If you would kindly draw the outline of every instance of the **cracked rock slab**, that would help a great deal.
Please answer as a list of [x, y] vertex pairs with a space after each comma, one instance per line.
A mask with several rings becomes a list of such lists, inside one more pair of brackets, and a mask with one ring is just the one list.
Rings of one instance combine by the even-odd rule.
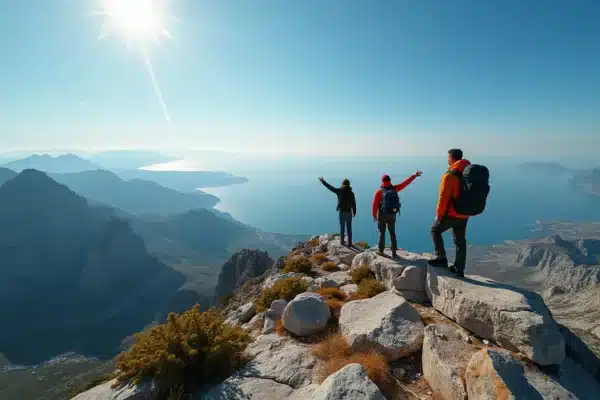
[[257, 338], [254, 343], [250, 344], [247, 349], [247, 353], [255, 358], [245, 366], [236, 374], [241, 376], [248, 377], [267, 379], [289, 386], [295, 389], [308, 385], [312, 382], [312, 374], [316, 361], [306, 346], [297, 344], [290, 339], [280, 337], [276, 335], [262, 335]]
[[278, 383], [273, 380], [249, 377], [235, 376], [231, 376], [220, 384], [214, 387], [205, 394], [192, 397], [193, 400], [262, 400], [266, 399], [279, 400], [287, 400], [294, 391], [290, 386]]
[[434, 324], [426, 327], [422, 355], [423, 375], [440, 399], [449, 400], [459, 400], [467, 398], [467, 391], [464, 382], [464, 373], [471, 358], [477, 349], [464, 341], [462, 332], [450, 325], [440, 324]]
[[464, 278], [458, 278], [443, 268], [430, 267], [427, 276], [426, 292], [434, 308], [466, 329], [483, 338], [492, 340], [508, 350], [521, 352], [533, 361], [541, 365], [551, 365], [560, 364], [565, 358], [565, 344], [564, 339], [542, 298], [537, 294], [476, 276], [468, 276]]

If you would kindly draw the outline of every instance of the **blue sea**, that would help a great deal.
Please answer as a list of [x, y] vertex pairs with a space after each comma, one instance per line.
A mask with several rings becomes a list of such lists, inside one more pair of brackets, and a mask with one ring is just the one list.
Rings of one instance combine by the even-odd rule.
[[[357, 198], [358, 215], [354, 221], [354, 241], [364, 240], [373, 245], [377, 239], [377, 228], [371, 217], [372, 198], [379, 185], [382, 174], [390, 174], [394, 183], [398, 183], [420, 168], [425, 174], [400, 193], [402, 208], [397, 224], [399, 247], [420, 252], [432, 251], [429, 230], [434, 218], [440, 177], [447, 168], [444, 158], [413, 157], [400, 159], [330, 160], [282, 160], [267, 162], [240, 161], [226, 165], [227, 171], [248, 178], [248, 183], [225, 187], [202, 189], [219, 197], [221, 201], [217, 208], [248, 224], [270, 232], [311, 235], [338, 231], [338, 218], [336, 210], [336, 197], [318, 182], [318, 177], [322, 176], [335, 187], [345, 178], [350, 179]], [[553, 172], [531, 172], [521, 167], [514, 161], [502, 159], [473, 159], [471, 162], [485, 164], [490, 168], [492, 187], [486, 212], [469, 220], [468, 238], [469, 244], [484, 245], [529, 238], [537, 220], [600, 220], [600, 198], [590, 196], [568, 186], [569, 174], [557, 174]], [[448, 233], [447, 245], [452, 243]]]

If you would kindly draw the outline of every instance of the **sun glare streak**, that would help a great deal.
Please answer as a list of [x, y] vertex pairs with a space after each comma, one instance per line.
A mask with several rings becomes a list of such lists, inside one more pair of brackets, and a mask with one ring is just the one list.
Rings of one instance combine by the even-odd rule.
[[171, 122], [171, 118], [165, 101], [160, 88], [156, 79], [150, 58], [147, 54], [143, 54], [143, 58], [153, 87], [154, 92], [157, 98], [157, 99], [161, 106], [165, 120], [169, 123]]

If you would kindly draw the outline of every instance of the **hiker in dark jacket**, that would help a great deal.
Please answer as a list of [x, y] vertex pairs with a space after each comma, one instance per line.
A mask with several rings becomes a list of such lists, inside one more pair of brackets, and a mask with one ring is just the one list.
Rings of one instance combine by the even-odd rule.
[[347, 230], [348, 246], [352, 248], [352, 219], [356, 214], [356, 200], [348, 179], [344, 179], [340, 188], [336, 188], [329, 184], [321, 176], [319, 180], [326, 188], [337, 195], [338, 199], [337, 211], [339, 212], [339, 218], [341, 238], [341, 244], [345, 245], [345, 233]]
[[418, 171], [398, 185], [392, 185], [390, 175], [384, 175], [382, 178], [382, 185], [376, 192], [373, 200], [372, 213], [374, 221], [378, 223], [379, 235], [379, 254], [383, 256], [385, 247], [385, 233], [387, 228], [390, 234], [392, 257], [396, 259], [397, 243], [395, 230], [396, 216], [400, 209], [400, 203], [397, 193], [401, 191], [411, 183], [418, 177], [422, 175], [422, 171]]

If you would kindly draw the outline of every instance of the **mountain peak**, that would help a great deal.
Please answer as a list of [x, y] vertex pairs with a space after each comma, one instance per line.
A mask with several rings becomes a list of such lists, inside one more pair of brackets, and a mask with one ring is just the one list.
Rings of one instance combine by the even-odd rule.
[[26, 169], [35, 169], [52, 173], [66, 173], [100, 169], [99, 166], [91, 162], [72, 153], [70, 153], [54, 156], [47, 154], [37, 154], [18, 160], [10, 162], [3, 166], [18, 171], [22, 171]]

